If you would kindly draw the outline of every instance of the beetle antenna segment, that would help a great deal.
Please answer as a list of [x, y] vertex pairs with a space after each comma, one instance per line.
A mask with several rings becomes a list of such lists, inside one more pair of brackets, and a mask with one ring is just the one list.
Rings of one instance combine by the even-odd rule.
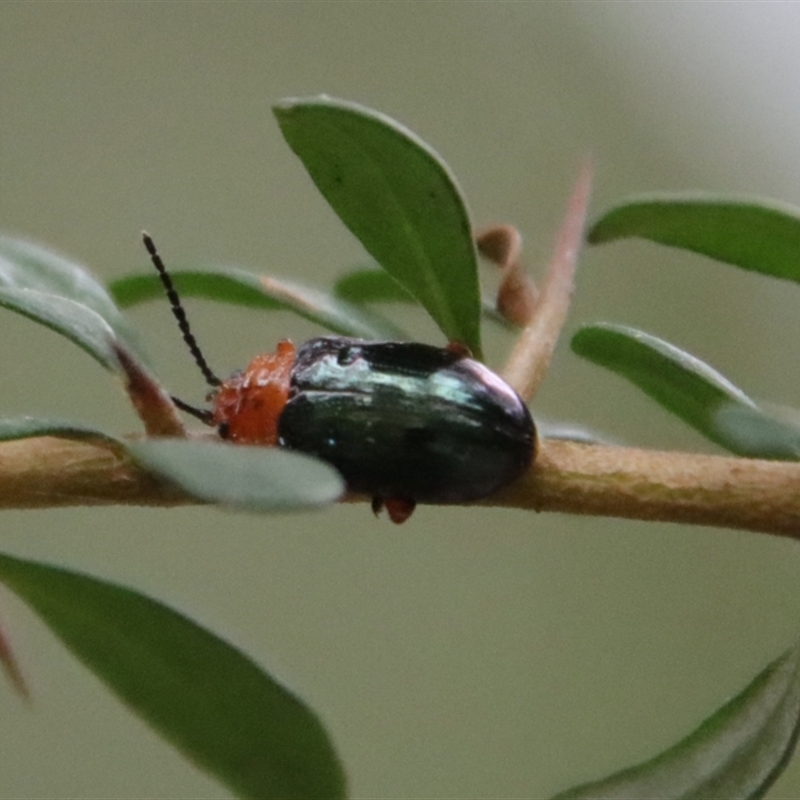
[[171, 395], [170, 398], [177, 408], [195, 417], [205, 424], [210, 426], [214, 424], [214, 416], [213, 412], [207, 409], [201, 409], [186, 403], [178, 398]]
[[[171, 305], [171, 309], [181, 331], [183, 338], [206, 381], [211, 387], [219, 387], [222, 382], [214, 373], [209, 366], [202, 353], [192, 332], [178, 293], [152, 239], [147, 233], [143, 231], [142, 236], [143, 242], [159, 275]], [[210, 415], [173, 398], [172, 399], [178, 407], [206, 422], [210, 419]]]

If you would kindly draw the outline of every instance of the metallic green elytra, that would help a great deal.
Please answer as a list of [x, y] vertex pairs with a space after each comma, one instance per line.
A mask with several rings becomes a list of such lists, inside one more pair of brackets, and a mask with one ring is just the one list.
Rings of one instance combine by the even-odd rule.
[[485, 497], [520, 476], [533, 463], [536, 447], [536, 429], [526, 405], [510, 386], [485, 366], [453, 349], [444, 349], [418, 343], [372, 342], [337, 337], [313, 338], [298, 349], [291, 375], [289, 398], [278, 421], [279, 445], [319, 457], [341, 471], [351, 491], [373, 495], [377, 509], [385, 502], [392, 514], [391, 501], [405, 501], [409, 514], [415, 503], [458, 503]]

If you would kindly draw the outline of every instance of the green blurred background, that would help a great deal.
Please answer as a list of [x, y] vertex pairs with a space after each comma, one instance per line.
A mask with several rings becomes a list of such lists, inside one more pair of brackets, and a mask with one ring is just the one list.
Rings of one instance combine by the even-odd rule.
[[[0, 3], [0, 229], [46, 243], [81, 260], [106, 280], [148, 266], [138, 233], [146, 227], [171, 266], [224, 262], [324, 285], [365, 256], [330, 210], [280, 136], [269, 105], [282, 97], [325, 92], [376, 107], [408, 125], [445, 156], [468, 195], [475, 223], [514, 222], [526, 236], [527, 261], [536, 272], [546, 263], [572, 181], [587, 153], [597, 166], [594, 214], [635, 191], [692, 189], [764, 195], [800, 204], [800, 114], [797, 101], [799, 4], [444, 2], [127, 3]], [[209, 510], [83, 509], [3, 513], [0, 548], [123, 582], [171, 603], [235, 642], [305, 697], [326, 721], [349, 772], [353, 797], [543, 797], [651, 756], [687, 733], [793, 641], [800, 628], [800, 560], [795, 543], [731, 531], [475, 509], [421, 508], [402, 529], [373, 518], [365, 506], [346, 506], [312, 514], [253, 517]], [[225, 792], [156, 737], [64, 650], [20, 603], [3, 591], [0, 610], [34, 692], [32, 708], [0, 685], [0, 797], [220, 798]], [[627, 243], [585, 252], [569, 329], [598, 319], [633, 324], [671, 340], [709, 361], [755, 397], [786, 404], [799, 403], [795, 345], [800, 334], [799, 289], [649, 244]], [[139, 429], [122, 391], [78, 349], [26, 319], [1, 314], [2, 412], [80, 419], [119, 432]], [[586, 423], [631, 444], [715, 451], [625, 384], [569, 354], [566, 336], [533, 411], [540, 416]], [[223, 375], [288, 335], [298, 341], [318, 332], [304, 321], [190, 301], [189, 316], [211, 363]], [[184, 399], [201, 403], [205, 390], [163, 302], [132, 310], [163, 380]], [[769, 796], [800, 798], [800, 765], [794, 764]], [[398, 309], [399, 317], [434, 342], [438, 335], [419, 313]], [[500, 364], [511, 340], [493, 332], [487, 344], [491, 363]]]

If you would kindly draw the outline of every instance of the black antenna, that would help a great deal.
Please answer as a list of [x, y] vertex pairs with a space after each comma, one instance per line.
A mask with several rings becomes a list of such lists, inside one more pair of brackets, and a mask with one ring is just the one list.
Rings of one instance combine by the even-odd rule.
[[[207, 383], [212, 387], [218, 387], [223, 383], [211, 369], [202, 353], [192, 332], [180, 299], [169, 274], [156, 248], [154, 241], [146, 232], [142, 232], [143, 242], [160, 277], [170, 303], [172, 312], [177, 322], [185, 343], [189, 349], [195, 362], [202, 373]], [[207, 424], [211, 424], [213, 416], [210, 411], [194, 407], [173, 396], [172, 400], [178, 408], [196, 417]]]

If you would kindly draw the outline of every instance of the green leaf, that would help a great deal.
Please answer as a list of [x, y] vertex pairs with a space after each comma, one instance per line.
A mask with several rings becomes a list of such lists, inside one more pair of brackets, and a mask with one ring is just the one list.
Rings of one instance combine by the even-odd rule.
[[177, 485], [194, 497], [204, 501], [256, 512], [300, 509], [319, 506], [335, 502], [344, 492], [344, 483], [336, 470], [322, 462], [307, 456], [281, 449], [256, 446], [232, 445], [216, 442], [157, 439], [128, 444], [127, 449], [134, 459], [147, 469]]
[[756, 677], [744, 691], [724, 705], [685, 739], [649, 761], [617, 773], [605, 779], [577, 787], [558, 795], [554, 800], [638, 800], [642, 798], [681, 798], [685, 800], [740, 800], [761, 798], [786, 766], [795, 748], [800, 724], [800, 649], [795, 647], [775, 661]]
[[337, 798], [345, 795], [345, 779], [335, 751], [320, 721], [308, 707], [237, 649], [174, 610], [135, 591], [64, 569], [0, 554], [0, 580], [32, 607], [68, 648], [138, 714], [198, 766], [212, 774], [238, 796], [249, 798]]
[[66, 421], [36, 418], [28, 416], [0, 419], [0, 441], [8, 441], [34, 437], [45, 436], [77, 440], [99, 441], [107, 443], [115, 447], [122, 447], [123, 443], [118, 438], [90, 426]]
[[0, 306], [10, 309], [42, 324], [59, 333], [75, 343], [107, 369], [118, 373], [121, 368], [113, 346], [117, 337], [114, 331], [104, 318], [88, 307], [72, 300], [30, 289], [2, 287], [0, 291]]
[[382, 303], [397, 302], [408, 303], [415, 302], [414, 297], [399, 283], [383, 270], [372, 268], [366, 268], [351, 271], [338, 279], [333, 288], [336, 296], [355, 303]]
[[742, 268], [789, 280], [800, 281], [800, 209], [790, 206], [756, 198], [730, 198], [693, 193], [653, 195], [634, 198], [610, 210], [594, 223], [587, 236], [589, 243], [601, 243], [623, 238], [638, 237], [699, 253]]
[[125, 375], [124, 361], [134, 366], [156, 386], [158, 385], [148, 366], [137, 336], [125, 319], [104, 287], [83, 267], [36, 245], [24, 241], [0, 237], [0, 306], [10, 309], [46, 326], [74, 342], [107, 369]]
[[639, 330], [620, 325], [600, 324], [582, 328], [572, 338], [571, 347], [577, 354], [626, 378], [666, 409], [677, 416], [712, 441], [734, 453], [748, 457], [784, 460], [798, 460], [800, 453], [797, 429], [772, 418], [761, 410], [746, 394], [713, 368], [686, 352], [663, 340]]
[[536, 425], [537, 431], [540, 438], [553, 439], [591, 444], [612, 444], [611, 438], [583, 425], [568, 422], [547, 420], [537, 414]]
[[[182, 298], [196, 297], [225, 302], [246, 307], [273, 310], [288, 310], [327, 329], [343, 335], [369, 339], [406, 339], [405, 334], [385, 318], [313, 288], [270, 277], [261, 277], [236, 268], [215, 268], [207, 271], [192, 270], [169, 272]], [[164, 298], [164, 289], [156, 274], [134, 274], [114, 281], [109, 289], [121, 307], [127, 307], [150, 300]]]
[[[366, 303], [415, 302], [413, 297], [396, 281], [387, 272], [374, 268], [352, 270], [338, 279], [334, 285], [334, 292], [336, 296], [353, 303], [360, 304]], [[498, 312], [495, 303], [486, 297], [481, 297], [481, 311], [483, 316], [509, 329], [516, 330], [517, 327]]]
[[[280, 310], [283, 306], [266, 294], [258, 284], [256, 276], [247, 274], [238, 275], [232, 270], [203, 271], [197, 270], [171, 270], [170, 275], [182, 298], [195, 297], [223, 301], [234, 305], [271, 310]], [[108, 288], [120, 308], [126, 308], [154, 300], [166, 300], [164, 287], [158, 275], [150, 271], [146, 273], [134, 273], [115, 280], [109, 284]]]
[[387, 116], [352, 103], [321, 96], [307, 99], [287, 99], [273, 108], [283, 134], [330, 205], [375, 260], [424, 306], [448, 339], [465, 343], [480, 359], [480, 301], [477, 260], [466, 206], [455, 180], [441, 157], [409, 130]]
[[114, 331], [118, 339], [125, 343], [127, 350], [134, 353], [138, 361], [144, 361], [144, 356], [140, 346], [139, 337], [121, 313], [105, 288], [86, 268], [40, 246], [23, 240], [0, 236], [0, 286], [12, 289], [28, 289], [68, 299], [87, 307], [101, 316]]
[[777, 419], [758, 408], [730, 404], [724, 405], [716, 412], [715, 423], [726, 437], [732, 451], [740, 453], [753, 454], [763, 458], [782, 460], [800, 460], [800, 429], [792, 423]]

